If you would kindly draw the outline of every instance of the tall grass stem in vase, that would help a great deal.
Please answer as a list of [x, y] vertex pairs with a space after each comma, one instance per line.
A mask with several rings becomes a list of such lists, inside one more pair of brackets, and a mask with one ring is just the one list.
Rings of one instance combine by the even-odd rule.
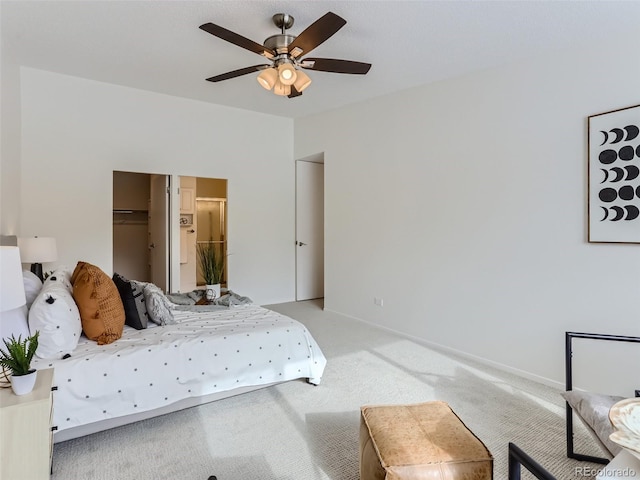
[[210, 301], [220, 296], [220, 284], [223, 277], [225, 266], [225, 257], [222, 244], [211, 242], [197, 244], [197, 250], [198, 262], [201, 274], [206, 285], [207, 293], [207, 299]]

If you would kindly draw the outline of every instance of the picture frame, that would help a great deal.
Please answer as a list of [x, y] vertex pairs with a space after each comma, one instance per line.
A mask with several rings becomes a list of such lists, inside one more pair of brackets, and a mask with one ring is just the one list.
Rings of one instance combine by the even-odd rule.
[[640, 243], [640, 104], [624, 108], [593, 115], [588, 117], [588, 243]]

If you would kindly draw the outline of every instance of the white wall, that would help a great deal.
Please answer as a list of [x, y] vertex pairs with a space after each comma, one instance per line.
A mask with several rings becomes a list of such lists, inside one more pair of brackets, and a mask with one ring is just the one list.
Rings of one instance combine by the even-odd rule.
[[[26, 68], [21, 69], [22, 102], [21, 223], [21, 235], [56, 236], [60, 263], [72, 267], [80, 260], [91, 262], [112, 273], [112, 174], [114, 170], [221, 178], [228, 178], [229, 284], [232, 290], [252, 297], [259, 304], [289, 301], [294, 298], [294, 202], [293, 121], [286, 119]], [[278, 142], [271, 137], [277, 131]]]
[[[640, 103], [640, 61], [637, 31], [627, 41], [593, 50], [568, 51], [395, 94], [295, 121], [295, 159], [324, 151], [325, 165], [325, 239], [326, 243], [325, 308], [385, 327], [553, 382], [564, 382], [564, 332], [568, 330], [640, 336], [640, 245], [586, 244], [586, 128], [589, 115]], [[640, 346], [633, 354], [634, 363], [615, 368], [618, 377], [637, 387]], [[384, 298], [384, 307], [374, 305], [374, 296]], [[597, 368], [598, 362], [591, 357], [589, 368]]]
[[14, 235], [18, 233], [20, 224], [19, 210], [20, 206], [20, 140], [21, 136], [20, 123], [21, 114], [20, 109], [20, 68], [7, 57], [6, 49], [0, 46], [0, 233], [7, 235]]

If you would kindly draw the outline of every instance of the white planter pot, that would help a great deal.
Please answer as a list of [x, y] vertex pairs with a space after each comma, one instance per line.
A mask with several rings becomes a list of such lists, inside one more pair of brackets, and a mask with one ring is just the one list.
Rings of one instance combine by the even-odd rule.
[[206, 285], [206, 299], [210, 302], [211, 302], [220, 297], [220, 284], [218, 283], [219, 284], [210, 285]]
[[13, 375], [11, 377], [11, 383], [13, 392], [17, 395], [22, 395], [30, 393], [34, 387], [37, 375], [37, 370], [33, 370], [32, 372], [26, 375], [17, 376]]

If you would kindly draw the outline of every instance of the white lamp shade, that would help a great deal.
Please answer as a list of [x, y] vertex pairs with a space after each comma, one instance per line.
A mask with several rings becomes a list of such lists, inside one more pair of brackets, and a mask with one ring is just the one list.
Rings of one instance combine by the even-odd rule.
[[274, 86], [278, 78], [278, 74], [275, 68], [268, 68], [263, 70], [257, 77], [258, 83], [267, 90], [271, 90]]
[[280, 82], [284, 85], [289, 86], [293, 84], [296, 80], [297, 76], [296, 70], [292, 64], [284, 63], [278, 66], [278, 75]]
[[297, 78], [293, 85], [298, 92], [302, 92], [304, 90], [310, 85], [312, 81], [310, 77], [304, 72], [302, 70], [298, 70], [297, 73]]
[[53, 262], [57, 260], [57, 250], [55, 238], [49, 237], [18, 237], [18, 247], [20, 250], [20, 255], [23, 263], [40, 263]]
[[4, 312], [6, 311], [13, 310], [26, 304], [26, 299], [23, 280], [20, 252], [19, 247], [2, 246], [0, 249], [0, 311]]

